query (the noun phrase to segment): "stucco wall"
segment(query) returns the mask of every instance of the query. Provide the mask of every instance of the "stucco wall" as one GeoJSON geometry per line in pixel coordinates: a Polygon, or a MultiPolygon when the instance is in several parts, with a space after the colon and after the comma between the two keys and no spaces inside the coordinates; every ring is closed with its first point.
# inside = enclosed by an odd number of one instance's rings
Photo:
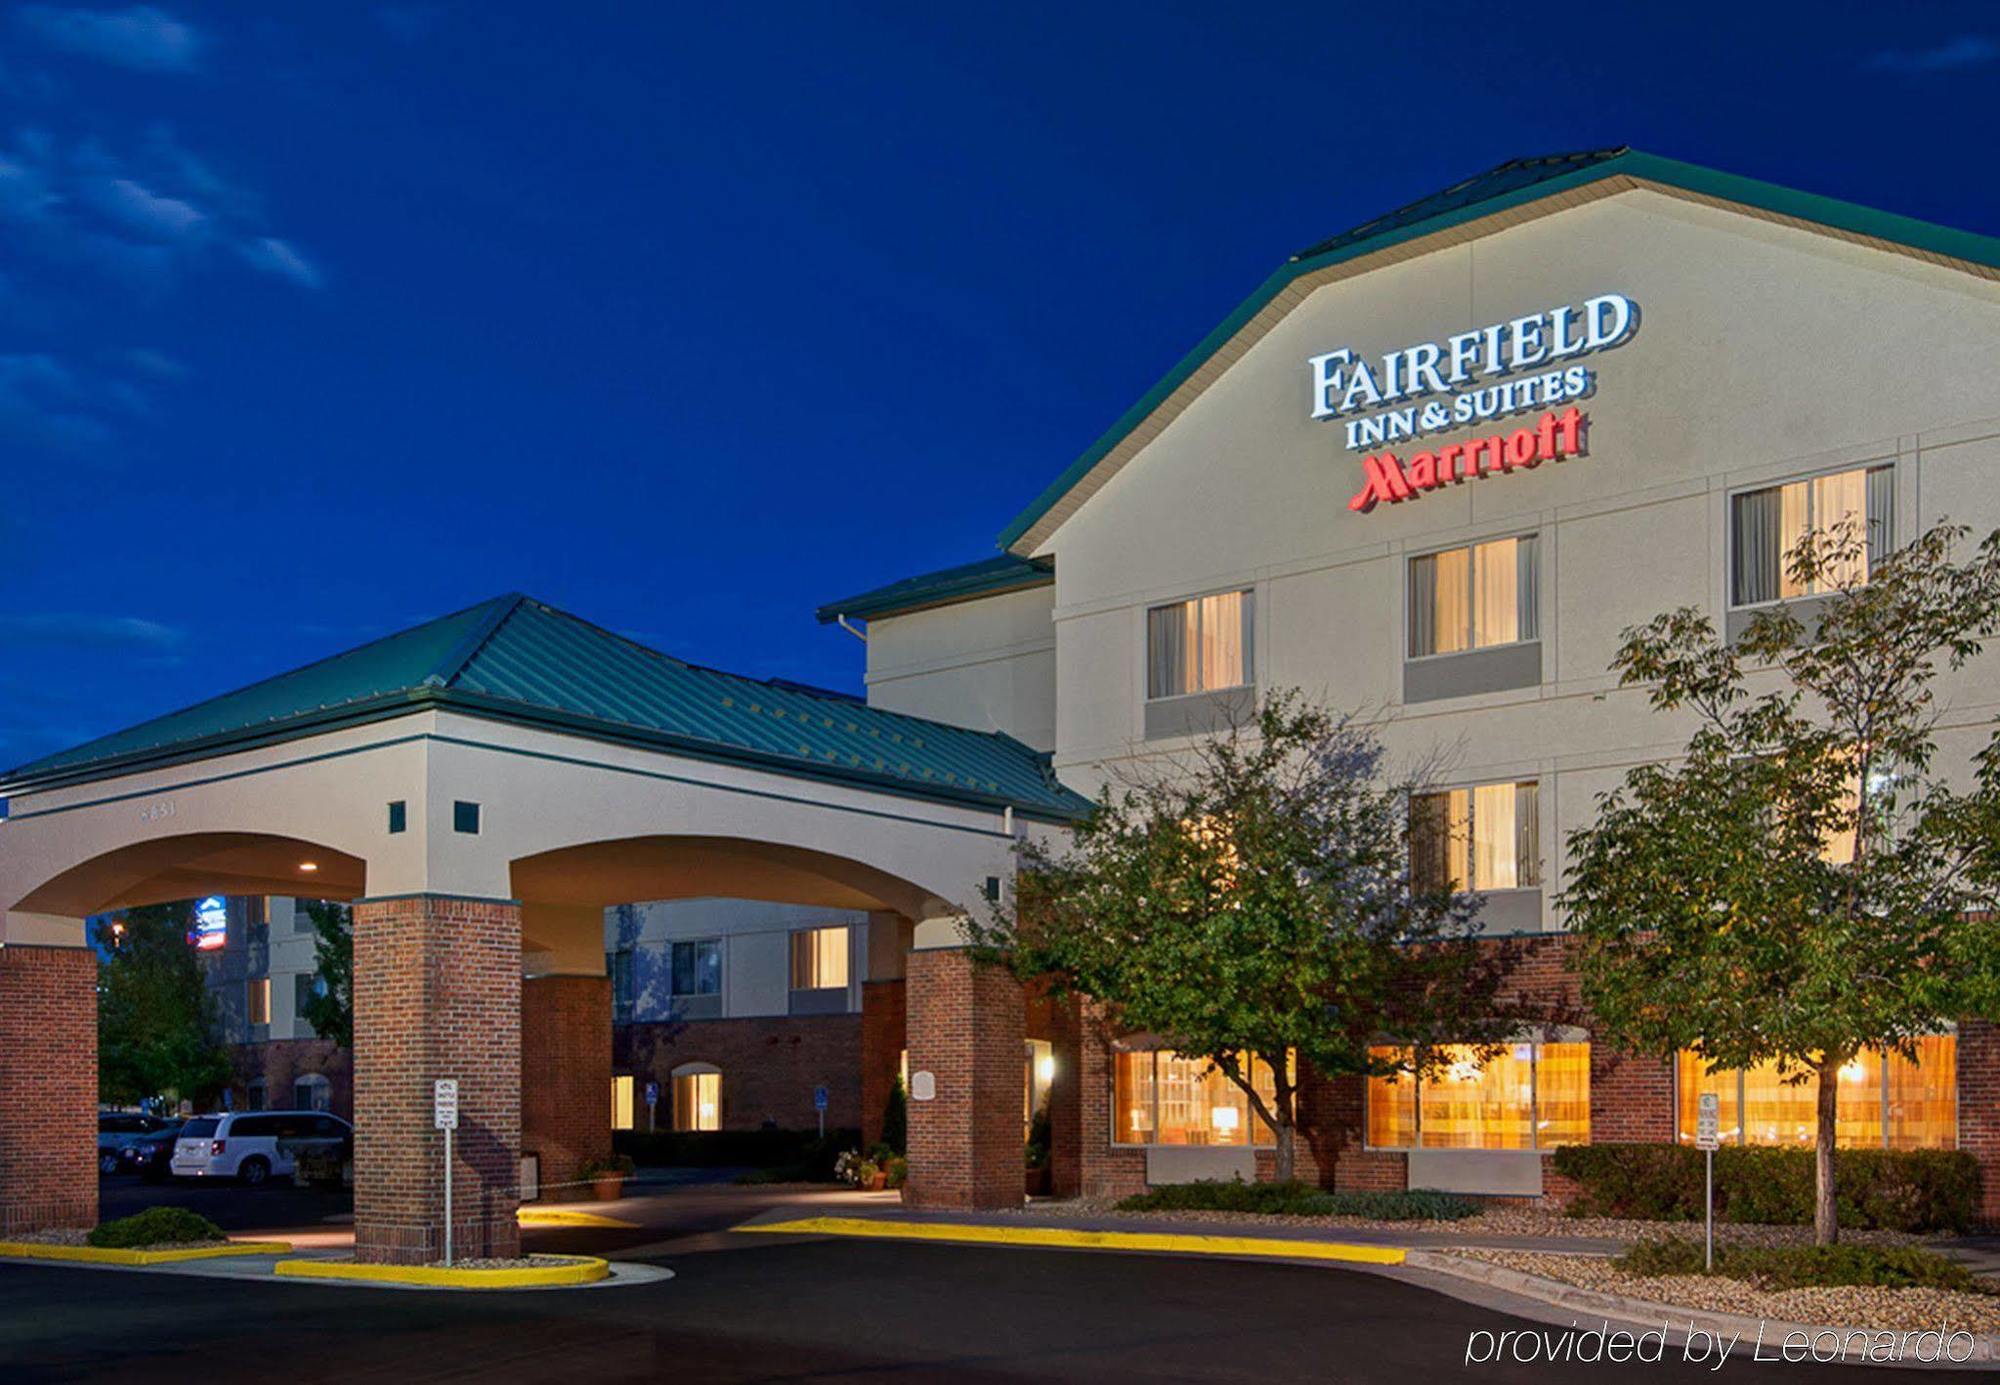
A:
{"type": "Polygon", "coordinates": [[[866,683],[870,705],[977,729],[1001,731],[1039,750],[1052,750],[1056,740],[1054,587],[1043,587],[869,622],[866,683]]]}

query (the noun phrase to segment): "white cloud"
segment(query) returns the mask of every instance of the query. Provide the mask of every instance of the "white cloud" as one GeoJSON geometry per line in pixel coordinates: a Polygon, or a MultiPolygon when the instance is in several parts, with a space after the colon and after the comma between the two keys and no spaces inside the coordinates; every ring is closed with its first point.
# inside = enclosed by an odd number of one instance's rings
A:
{"type": "Polygon", "coordinates": [[[157,194],[130,178],[93,179],[84,186],[84,195],[92,207],[124,228],[148,239],[166,242],[184,242],[202,236],[208,220],[205,214],[186,200],[157,194]]]}
{"type": "Polygon", "coordinates": [[[287,241],[269,236],[258,238],[242,247],[245,258],[255,268],[287,278],[304,287],[314,289],[321,287],[323,281],[319,269],[287,241]]]}
{"type": "Polygon", "coordinates": [[[0,614],[0,643],[7,644],[131,649],[152,654],[177,650],[186,638],[185,630],[138,617],[64,613],[37,613],[33,614],[0,614]]]}
{"type": "Polygon", "coordinates": [[[1988,36],[1968,34],[1959,36],[1932,48],[1911,50],[1884,50],[1871,56],[1868,66],[1876,69],[1913,74],[1931,74],[1985,65],[2000,58],[2000,43],[1988,36]]]}
{"type": "Polygon", "coordinates": [[[100,11],[31,4],[18,11],[21,22],[51,46],[70,53],[141,71],[184,71],[193,69],[206,39],[191,26],[152,6],[135,6],[120,10],[100,11]]]}

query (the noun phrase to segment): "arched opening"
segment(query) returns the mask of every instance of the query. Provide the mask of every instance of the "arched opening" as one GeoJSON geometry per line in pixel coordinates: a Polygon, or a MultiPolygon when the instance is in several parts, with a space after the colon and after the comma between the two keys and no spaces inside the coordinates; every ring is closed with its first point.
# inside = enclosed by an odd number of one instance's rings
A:
{"type": "Polygon", "coordinates": [[[712,1132],[721,1130],[724,1099],[721,1070],[714,1064],[703,1062],[688,1062],[676,1066],[671,1073],[671,1109],[672,1128],[678,1132],[712,1132]]]}
{"type": "Polygon", "coordinates": [[[7,906],[9,911],[77,918],[125,908],[219,896],[272,895],[347,900],[366,893],[366,863],[359,858],[300,838],[247,832],[212,832],[159,837],[114,849],[62,871],[7,906]]]}

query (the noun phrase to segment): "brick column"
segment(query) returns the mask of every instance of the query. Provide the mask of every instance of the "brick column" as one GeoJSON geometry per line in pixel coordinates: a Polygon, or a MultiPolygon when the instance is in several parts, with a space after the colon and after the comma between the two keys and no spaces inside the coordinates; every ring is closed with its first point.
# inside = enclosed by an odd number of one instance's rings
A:
{"type": "Polygon", "coordinates": [[[607,1156],[611,1150],[611,983],[609,977],[556,975],[524,979],[521,994],[521,1152],[536,1155],[542,1196],[555,1201],[572,1200],[582,1195],[580,1177],[583,1163],[607,1156]]]}
{"type": "Polygon", "coordinates": [[[1085,1136],[1082,1021],[1078,1002],[1073,998],[1049,1003],[1048,1025],[1054,1068],[1047,1097],[1050,1114],[1050,1190],[1057,1197],[1078,1197],[1083,1192],[1083,1153],[1085,1136]]]}
{"type": "Polygon", "coordinates": [[[97,1063],[96,956],[88,947],[0,944],[0,1236],[57,1228],[91,1228],[98,1220],[96,1149],[97,1063]]]}
{"type": "Polygon", "coordinates": [[[904,1197],[913,1207],[988,1208],[1019,1206],[1025,1197],[1022,1109],[1025,1016],[1021,986],[1003,968],[976,965],[967,949],[921,949],[910,953],[907,981],[909,1062],[913,1085],[928,1071],[936,1081],[934,1098],[909,1102],[909,1180],[904,1197]]]}
{"type": "Polygon", "coordinates": [[[1961,1020],[1958,1025],[1957,1076],[1959,1147],[1979,1161],[1981,1189],[1978,1217],[1982,1225],[2000,1229],[2000,1025],[1981,1020],[1961,1020]]]}
{"type": "Polygon", "coordinates": [[[447,1077],[459,1081],[459,1123],[454,1139],[454,1254],[461,1257],[518,1255],[518,1166],[521,1077],[521,908],[515,903],[428,894],[359,901],[354,905],[355,1257],[364,1263],[425,1263],[441,1257],[443,1240],[442,1133],[432,1127],[432,1082],[447,1077]]]}
{"type": "Polygon", "coordinates": [[[862,987],[860,1062],[860,1124],[864,1150],[883,1138],[883,1120],[892,1086],[899,1076],[901,1056],[906,1045],[907,1021],[906,982],[901,978],[865,982],[862,987]]]}

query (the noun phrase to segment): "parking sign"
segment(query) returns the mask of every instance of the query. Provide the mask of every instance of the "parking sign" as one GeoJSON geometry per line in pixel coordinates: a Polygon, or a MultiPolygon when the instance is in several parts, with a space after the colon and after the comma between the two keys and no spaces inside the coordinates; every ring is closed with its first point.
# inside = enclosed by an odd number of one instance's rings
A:
{"type": "Polygon", "coordinates": [[[1718,1147],[1719,1117],[1719,1097],[1713,1093],[1700,1094],[1698,1105],[1697,1134],[1696,1145],[1700,1151],[1713,1151],[1718,1147]]]}
{"type": "Polygon", "coordinates": [[[456,1130],[458,1123],[458,1085],[455,1079],[439,1079],[434,1082],[434,1128],[446,1130],[456,1130]]]}

